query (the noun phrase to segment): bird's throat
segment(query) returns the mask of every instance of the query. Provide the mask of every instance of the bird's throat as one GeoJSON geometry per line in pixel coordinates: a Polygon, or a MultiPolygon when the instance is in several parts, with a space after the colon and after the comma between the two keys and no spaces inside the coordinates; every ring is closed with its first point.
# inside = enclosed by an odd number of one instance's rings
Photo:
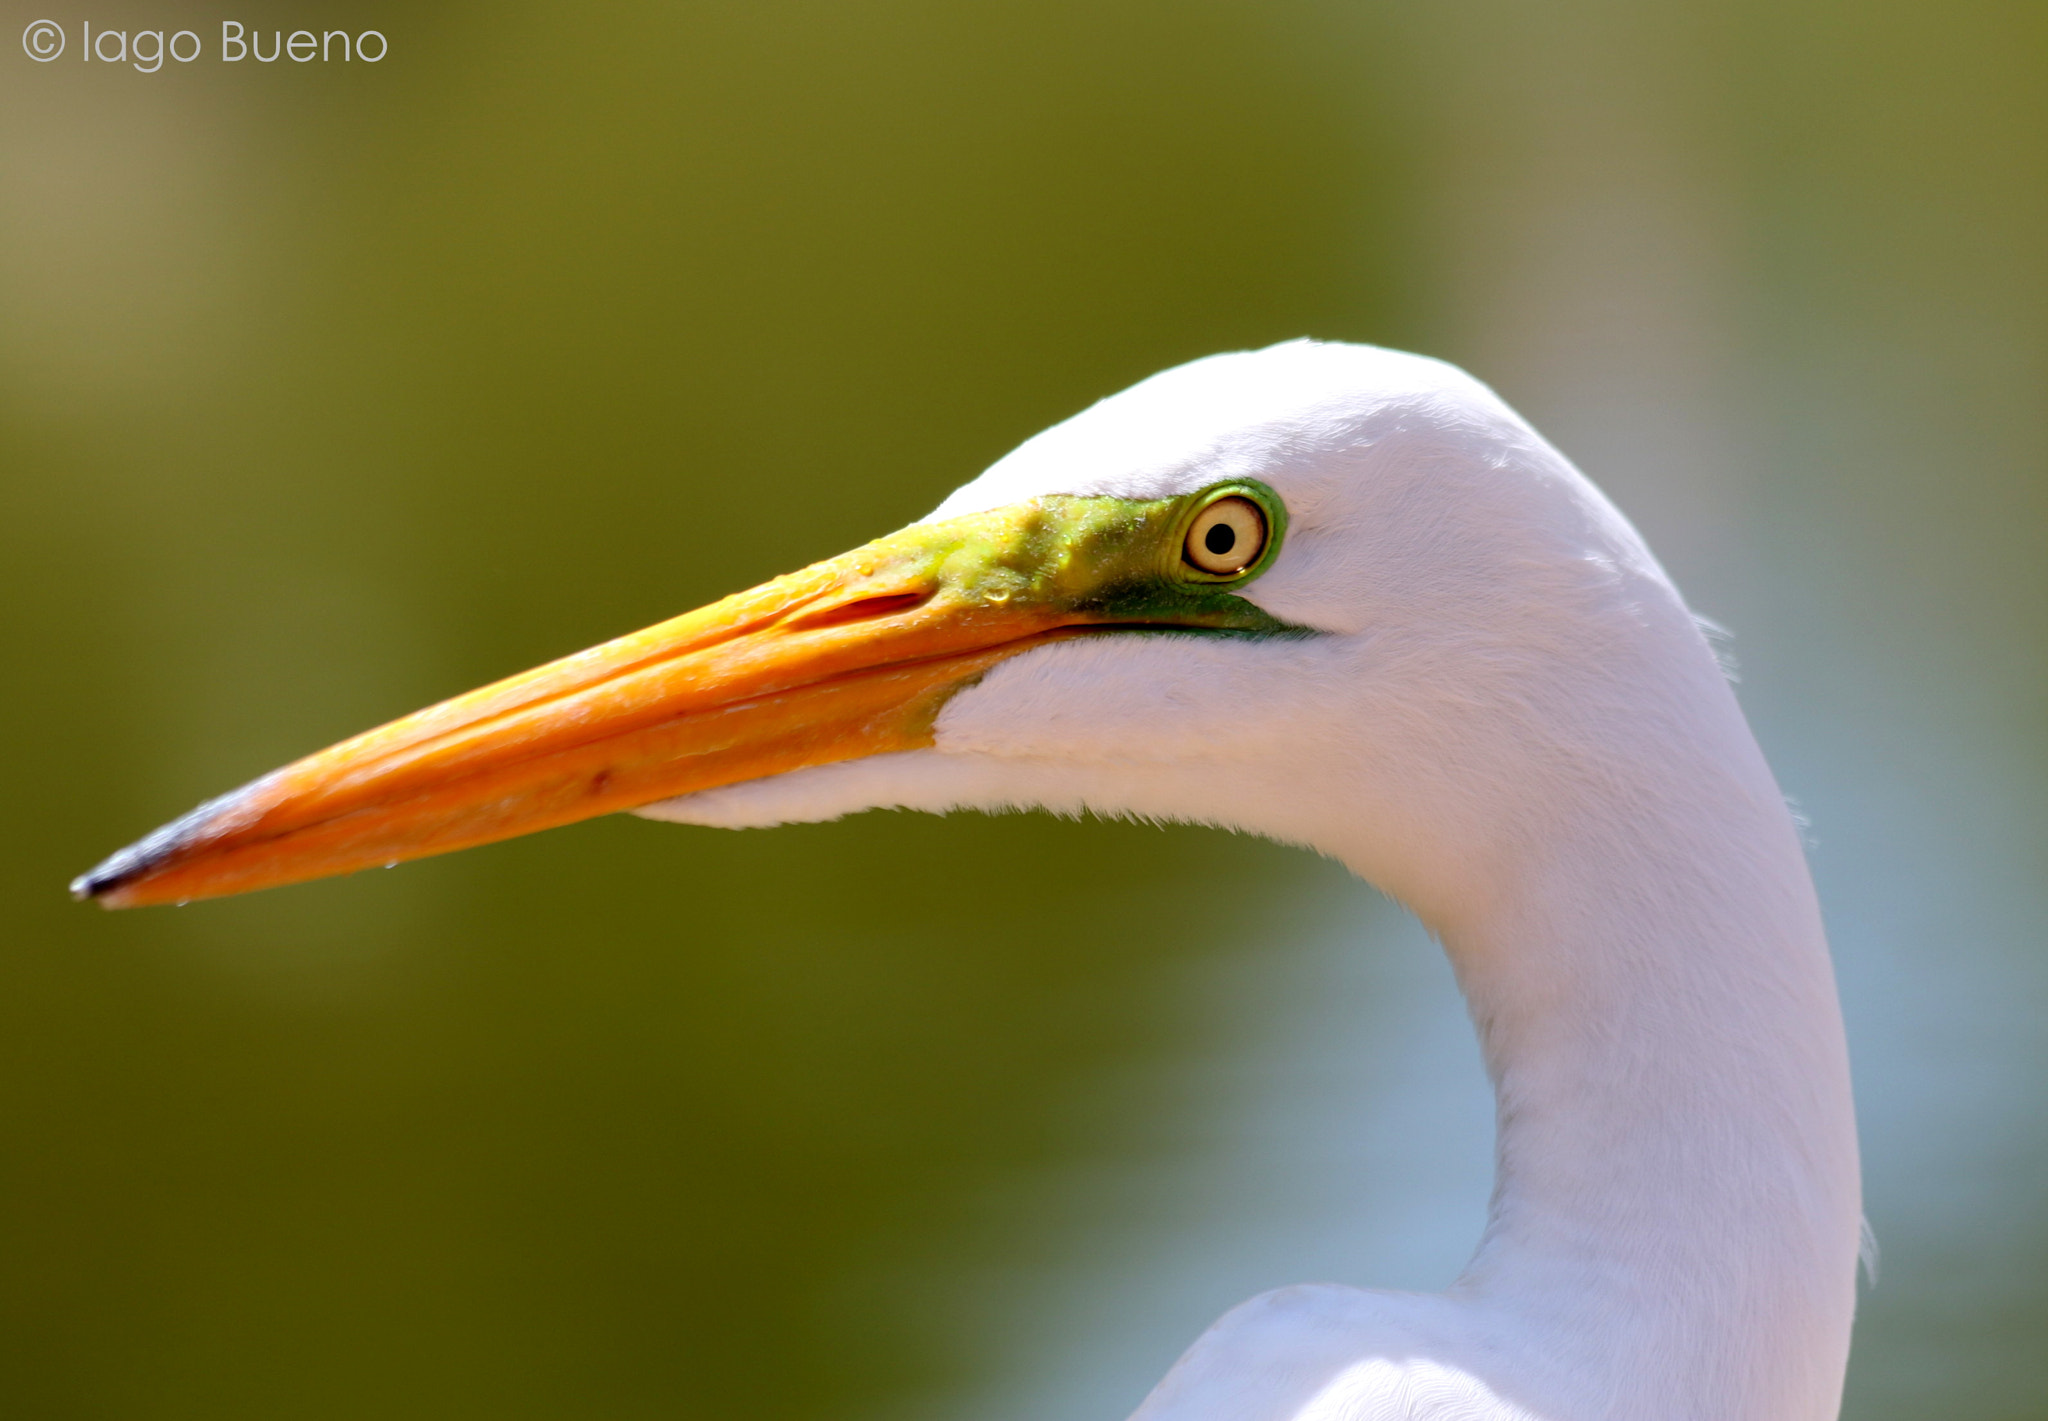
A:
{"type": "Polygon", "coordinates": [[[1526,1365],[1580,1398],[1606,1389],[1617,1405],[1586,1414],[1752,1421],[1831,1421],[1837,1411],[1851,1319],[1860,1215],[1855,1137],[1844,1037],[1821,921],[1795,829],[1758,756],[1741,756],[1766,783],[1742,784],[1744,764],[1690,767],[1691,798],[1632,816],[1625,826],[1590,816],[1571,834],[1552,833],[1537,851],[1542,861],[1484,915],[1444,934],[1482,1040],[1498,1103],[1497,1182],[1487,1233],[1456,1292],[1535,1345],[1526,1365]]]}

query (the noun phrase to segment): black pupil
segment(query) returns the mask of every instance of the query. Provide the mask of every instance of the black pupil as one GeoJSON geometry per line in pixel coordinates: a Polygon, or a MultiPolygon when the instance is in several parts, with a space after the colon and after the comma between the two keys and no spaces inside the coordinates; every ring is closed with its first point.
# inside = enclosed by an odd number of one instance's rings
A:
{"type": "Polygon", "coordinates": [[[1228,554],[1234,548],[1237,538],[1236,532],[1228,523],[1220,521],[1211,526],[1204,535],[1203,544],[1211,554],[1220,555],[1228,554]]]}

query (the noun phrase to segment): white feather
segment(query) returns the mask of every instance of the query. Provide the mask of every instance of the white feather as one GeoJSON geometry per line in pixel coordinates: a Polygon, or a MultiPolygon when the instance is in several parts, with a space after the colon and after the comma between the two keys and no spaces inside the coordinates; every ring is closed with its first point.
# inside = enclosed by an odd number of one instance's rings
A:
{"type": "Polygon", "coordinates": [[[1853,1306],[1861,1206],[1845,1047],[1826,946],[1797,831],[1700,627],[1628,521],[1486,387],[1443,363],[1366,347],[1296,342],[1168,370],[1032,439],[943,503],[934,519],[1054,493],[1160,497],[1240,476],[1261,478],[1285,499],[1291,523],[1280,557],[1244,596],[1320,637],[1264,639],[1156,636],[1067,640],[1004,662],[945,707],[932,748],[796,772],[649,806],[648,816],[734,827],[833,817],[869,807],[1080,810],[1227,825],[1329,853],[1412,907],[1444,942],[1469,1002],[1499,1097],[1498,1177],[1492,1214],[1471,1266],[1446,1295],[1387,1294],[1328,1285],[1272,1293],[1232,1311],[1198,1341],[1137,1414],[1144,1421],[1825,1421],[1837,1413],[1853,1306]]]}

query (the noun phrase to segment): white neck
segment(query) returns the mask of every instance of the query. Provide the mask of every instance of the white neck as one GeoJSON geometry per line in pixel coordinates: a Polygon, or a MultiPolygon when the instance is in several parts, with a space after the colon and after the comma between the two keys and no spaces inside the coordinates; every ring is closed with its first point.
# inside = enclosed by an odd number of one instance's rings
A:
{"type": "Polygon", "coordinates": [[[1751,1421],[1830,1421],[1837,1413],[1852,1310],[1860,1201],[1845,1042],[1820,917],[1793,823],[1724,685],[1685,711],[1694,731],[1677,750],[1665,734],[1633,770],[1626,750],[1605,760],[1596,798],[1544,805],[1542,833],[1527,836],[1502,892],[1440,928],[1478,1029],[1498,1102],[1498,1169],[1491,1218],[1478,1252],[1451,1294],[1518,1355],[1503,1391],[1540,1415],[1751,1421]]]}
{"type": "MultiPolygon", "coordinates": [[[[1160,1384],[1133,1421],[1834,1421],[1853,1311],[1861,1203],[1845,1041],[1819,912],[1793,821],[1722,677],[1673,598],[1659,630],[1609,644],[1596,672],[1566,678],[1547,660],[1520,694],[1445,698],[1425,717],[1370,716],[1389,743],[1352,783],[1302,780],[1282,799],[1302,810],[1295,833],[1410,903],[1443,941],[1469,1004],[1498,1095],[1498,1167],[1490,1224],[1466,1273],[1442,1296],[1311,1286],[1266,1293],[1222,1318],[1160,1384]]],[[[1390,693],[1419,704],[1414,681],[1390,693]]]]}

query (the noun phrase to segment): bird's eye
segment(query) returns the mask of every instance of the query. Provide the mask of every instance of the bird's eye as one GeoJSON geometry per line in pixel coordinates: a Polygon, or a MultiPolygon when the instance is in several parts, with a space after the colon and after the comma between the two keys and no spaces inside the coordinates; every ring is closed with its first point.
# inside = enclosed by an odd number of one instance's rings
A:
{"type": "Polygon", "coordinates": [[[1246,497],[1232,496],[1216,500],[1199,512],[1187,531],[1183,558],[1194,567],[1210,575],[1227,576],[1239,573],[1257,560],[1263,551],[1267,538],[1266,520],[1259,506],[1246,497]]]}

